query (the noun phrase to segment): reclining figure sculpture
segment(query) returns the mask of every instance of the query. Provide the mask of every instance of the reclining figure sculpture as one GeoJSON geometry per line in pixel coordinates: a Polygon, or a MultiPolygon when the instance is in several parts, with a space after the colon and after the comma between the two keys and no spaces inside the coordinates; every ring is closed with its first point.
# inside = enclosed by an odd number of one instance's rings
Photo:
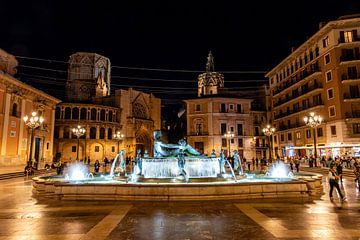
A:
{"type": "Polygon", "coordinates": [[[198,156],[202,154],[200,153],[191,146],[189,144],[188,145],[184,139],[180,139],[177,144],[170,144],[161,142],[160,138],[161,136],[161,132],[159,131],[154,131],[154,157],[175,157],[179,155],[181,148],[183,151],[185,156],[198,156]]]}

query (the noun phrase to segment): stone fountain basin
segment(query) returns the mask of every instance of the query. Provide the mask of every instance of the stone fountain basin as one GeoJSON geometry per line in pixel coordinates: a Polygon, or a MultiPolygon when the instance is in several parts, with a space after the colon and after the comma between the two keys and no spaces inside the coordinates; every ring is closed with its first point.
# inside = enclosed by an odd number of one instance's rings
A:
{"type": "Polygon", "coordinates": [[[162,182],[157,179],[148,179],[149,181],[130,183],[113,180],[105,180],[102,178],[96,178],[89,180],[74,182],[65,180],[61,178],[43,177],[33,177],[33,194],[38,198],[44,197],[65,200],[116,200],[147,201],[151,200],[160,201],[179,201],[202,200],[225,200],[248,199],[277,198],[310,198],[322,194],[322,175],[318,174],[309,173],[292,179],[273,179],[265,178],[231,180],[227,179],[222,181],[211,181],[208,179],[190,179],[190,183],[178,182],[162,182]]]}

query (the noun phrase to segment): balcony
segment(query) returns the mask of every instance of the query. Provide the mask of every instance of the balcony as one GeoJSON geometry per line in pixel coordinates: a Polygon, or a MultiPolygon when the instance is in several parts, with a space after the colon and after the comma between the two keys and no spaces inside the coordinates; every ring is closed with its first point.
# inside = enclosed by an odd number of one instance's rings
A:
{"type": "Polygon", "coordinates": [[[288,97],[289,98],[282,99],[278,101],[274,104],[274,107],[277,107],[281,105],[297,98],[313,91],[317,89],[322,89],[324,85],[320,84],[317,83],[309,87],[299,91],[296,95],[288,97]]]}
{"type": "Polygon", "coordinates": [[[207,136],[210,134],[207,132],[202,131],[200,132],[189,132],[191,133],[187,136],[207,136]]]}
{"type": "Polygon", "coordinates": [[[304,124],[298,123],[294,123],[296,124],[285,125],[281,125],[278,127],[278,131],[282,131],[291,129],[300,127],[305,126],[305,122],[304,124]]]}
{"type": "Polygon", "coordinates": [[[355,94],[348,93],[344,93],[343,97],[344,95],[344,100],[349,100],[353,99],[356,100],[360,99],[360,95],[359,93],[355,94]]]}
{"type": "Polygon", "coordinates": [[[354,110],[350,112],[346,112],[345,115],[346,118],[360,118],[360,110],[354,110]]]}
{"type": "Polygon", "coordinates": [[[295,113],[296,113],[312,108],[317,106],[321,106],[324,105],[324,102],[321,100],[308,105],[309,106],[303,106],[296,109],[295,109],[281,113],[278,114],[274,116],[274,120],[280,119],[281,118],[286,117],[295,113]]]}
{"type": "Polygon", "coordinates": [[[351,82],[360,80],[360,73],[354,73],[352,74],[342,74],[341,77],[342,82],[351,82]]]}
{"type": "Polygon", "coordinates": [[[345,38],[339,38],[338,40],[338,44],[349,43],[355,42],[359,42],[360,40],[360,36],[353,36],[352,41],[351,42],[347,41],[345,41],[345,38]]]}
{"type": "Polygon", "coordinates": [[[281,86],[276,88],[273,93],[273,97],[274,96],[286,89],[301,81],[310,76],[313,75],[313,74],[321,71],[319,66],[318,63],[316,63],[314,64],[300,72],[300,74],[299,74],[287,81],[281,86]]]}
{"type": "Polygon", "coordinates": [[[360,54],[352,54],[348,55],[344,55],[340,56],[340,62],[344,62],[351,61],[360,60],[360,54]]]}

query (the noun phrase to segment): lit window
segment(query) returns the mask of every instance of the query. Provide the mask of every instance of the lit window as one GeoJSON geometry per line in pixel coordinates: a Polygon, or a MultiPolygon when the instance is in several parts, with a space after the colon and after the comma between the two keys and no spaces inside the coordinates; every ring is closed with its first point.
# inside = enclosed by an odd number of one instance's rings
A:
{"type": "Polygon", "coordinates": [[[296,132],[296,139],[301,139],[301,132],[296,132]]]}
{"type": "Polygon", "coordinates": [[[352,35],[352,31],[345,31],[344,34],[344,40],[347,44],[348,43],[352,42],[353,38],[352,35]]]}

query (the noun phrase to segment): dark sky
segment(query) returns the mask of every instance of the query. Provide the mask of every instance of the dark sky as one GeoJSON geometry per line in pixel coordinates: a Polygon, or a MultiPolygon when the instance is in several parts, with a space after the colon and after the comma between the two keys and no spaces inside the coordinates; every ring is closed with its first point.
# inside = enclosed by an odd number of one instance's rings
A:
{"type": "MultiPolygon", "coordinates": [[[[112,65],[119,66],[172,69],[205,70],[206,57],[210,49],[214,54],[216,71],[268,71],[290,53],[290,49],[299,45],[318,30],[319,22],[333,20],[344,14],[360,13],[360,0],[337,0],[263,1],[149,1],[53,1],[37,0],[35,1],[7,1],[1,4],[0,20],[2,24],[0,42],[0,47],[12,54],[19,56],[67,61],[70,54],[80,51],[96,52],[110,58],[112,65]]],[[[178,72],[163,73],[165,72],[118,71],[114,70],[113,74],[119,76],[194,80],[195,86],[197,73],[185,75],[178,72]]],[[[225,79],[264,79],[264,74],[246,75],[239,74],[231,76],[225,75],[225,79]]],[[[21,65],[44,67],[44,63],[33,60],[18,59],[21,65]]],[[[60,69],[63,67],[49,62],[46,68],[60,69]]],[[[48,72],[38,72],[39,76],[48,75],[48,72]]],[[[114,78],[112,83],[118,83],[122,80],[114,78]]],[[[18,72],[25,71],[22,67],[18,72]]]]}

